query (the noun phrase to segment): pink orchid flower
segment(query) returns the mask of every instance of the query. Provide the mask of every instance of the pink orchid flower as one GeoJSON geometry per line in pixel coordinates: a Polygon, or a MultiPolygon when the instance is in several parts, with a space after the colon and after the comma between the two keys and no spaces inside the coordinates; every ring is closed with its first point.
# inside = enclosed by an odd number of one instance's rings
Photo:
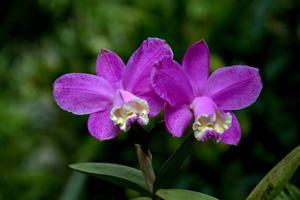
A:
{"type": "Polygon", "coordinates": [[[146,125],[149,121],[148,116],[154,116],[158,114],[163,106],[163,101],[154,91],[151,84],[150,76],[153,65],[159,61],[164,57],[173,57],[172,51],[165,41],[157,38],[149,38],[143,42],[130,58],[126,67],[120,57],[113,52],[108,50],[101,50],[96,62],[96,75],[92,75],[83,73],[74,73],[66,74],[58,78],[54,84],[54,96],[57,103],[62,109],[77,115],[82,115],[89,114],[88,124],[88,128],[91,135],[100,140],[107,140],[116,137],[120,130],[126,131],[130,128],[130,124],[136,121],[142,125],[146,125]]]}
{"type": "Polygon", "coordinates": [[[176,137],[181,137],[188,126],[194,121],[192,126],[196,140],[203,141],[212,138],[217,142],[220,141],[227,144],[237,145],[241,136],[240,126],[236,117],[231,110],[236,110],[244,108],[255,102],[259,95],[262,88],[262,84],[258,69],[249,66],[237,65],[218,69],[208,77],[210,64],[209,57],[209,50],[207,44],[202,40],[188,48],[183,58],[182,67],[170,57],[163,58],[157,65],[153,67],[152,78],[152,82],[154,89],[159,96],[167,102],[164,115],[166,127],[171,134],[176,137]]]}

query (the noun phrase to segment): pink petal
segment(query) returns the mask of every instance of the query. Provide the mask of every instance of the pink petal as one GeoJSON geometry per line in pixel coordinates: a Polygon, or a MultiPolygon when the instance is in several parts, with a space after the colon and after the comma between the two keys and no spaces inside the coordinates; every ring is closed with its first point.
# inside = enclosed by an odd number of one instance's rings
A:
{"type": "Polygon", "coordinates": [[[184,70],[190,81],[193,88],[194,94],[197,96],[201,95],[203,91],[204,85],[207,80],[209,71],[210,61],[209,50],[208,45],[204,42],[206,41],[202,40],[195,43],[187,49],[187,50],[184,56],[182,65],[184,70]]]}
{"type": "Polygon", "coordinates": [[[71,74],[66,74],[58,78],[54,83],[54,95],[56,103],[63,109],[78,115],[88,114],[100,111],[106,109],[112,102],[114,91],[109,83],[104,79],[98,76],[80,73],[69,73],[71,74]]]}
{"type": "Polygon", "coordinates": [[[103,111],[91,114],[89,117],[88,122],[88,129],[92,136],[99,140],[107,140],[112,139],[116,137],[120,131],[118,127],[114,125],[110,118],[110,110],[112,109],[108,109],[103,111]]]}
{"type": "Polygon", "coordinates": [[[150,108],[149,114],[151,117],[155,116],[160,113],[161,109],[162,109],[164,104],[164,100],[162,100],[153,90],[151,91],[139,96],[141,98],[147,101],[147,102],[149,106],[149,110],[150,108]]]}
{"type": "Polygon", "coordinates": [[[211,139],[216,142],[217,141],[221,140],[220,139],[220,134],[213,130],[206,130],[206,131],[202,138],[200,139],[195,138],[199,141],[202,142],[208,141],[207,140],[211,139]]]}
{"type": "Polygon", "coordinates": [[[175,137],[181,137],[188,126],[189,126],[193,119],[193,114],[192,112],[187,105],[183,105],[179,107],[172,107],[168,105],[166,105],[165,110],[165,120],[166,126],[169,132],[175,137]]]}
{"type": "Polygon", "coordinates": [[[169,104],[173,106],[177,106],[185,104],[189,104],[193,98],[193,93],[191,85],[182,69],[178,63],[170,58],[165,58],[159,63],[153,67],[152,80],[153,87],[155,91],[162,99],[166,100],[169,104]]]}
{"type": "Polygon", "coordinates": [[[210,96],[214,100],[218,107],[224,110],[235,110],[240,109],[246,107],[255,102],[259,95],[262,88],[262,84],[258,69],[251,67],[238,65],[236,66],[226,67],[216,70],[209,78],[203,95],[210,96]]]}
{"type": "Polygon", "coordinates": [[[147,101],[147,102],[149,106],[149,115],[152,117],[158,115],[161,110],[164,104],[164,101],[152,90],[142,95],[140,95],[136,96],[127,91],[123,90],[118,90],[115,97],[113,105],[116,106],[121,106],[125,103],[137,97],[147,101]]]}
{"type": "Polygon", "coordinates": [[[225,143],[226,144],[233,145],[237,145],[239,143],[241,136],[241,131],[239,123],[235,115],[236,114],[231,113],[232,117],[232,123],[230,128],[224,132],[221,136],[221,142],[225,143]]]}
{"type": "Polygon", "coordinates": [[[113,106],[123,106],[123,104],[128,102],[138,97],[129,92],[121,89],[117,91],[116,94],[113,104],[113,106]]]}
{"type": "Polygon", "coordinates": [[[161,60],[164,56],[172,57],[172,51],[168,44],[163,40],[155,38],[150,38],[142,42],[140,47],[136,50],[130,58],[128,62],[127,67],[124,73],[123,83],[124,89],[125,89],[135,94],[142,94],[148,92],[152,90],[150,78],[150,74],[152,69],[152,66],[161,60]]]}
{"type": "Polygon", "coordinates": [[[193,111],[194,116],[196,119],[201,115],[208,115],[206,116],[214,115],[216,110],[216,106],[212,99],[208,97],[204,96],[200,97],[196,97],[193,101],[190,106],[193,111]]]}
{"type": "Polygon", "coordinates": [[[100,53],[97,58],[96,63],[96,74],[101,77],[105,79],[110,82],[116,82],[118,81],[122,78],[125,67],[125,65],[121,59],[118,55],[111,51],[102,49],[100,53]]]}

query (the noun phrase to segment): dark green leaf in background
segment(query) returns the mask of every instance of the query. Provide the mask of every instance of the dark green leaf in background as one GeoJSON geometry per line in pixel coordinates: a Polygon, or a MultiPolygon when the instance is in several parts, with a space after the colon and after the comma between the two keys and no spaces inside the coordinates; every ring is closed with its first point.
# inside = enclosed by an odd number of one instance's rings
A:
{"type": "Polygon", "coordinates": [[[201,193],[187,190],[179,189],[161,189],[157,191],[157,195],[165,200],[217,200],[217,199],[211,196],[201,193]]]}
{"type": "Polygon", "coordinates": [[[160,169],[157,175],[156,179],[154,183],[154,191],[158,190],[160,188],[172,177],[178,173],[179,168],[181,165],[185,160],[191,151],[194,139],[193,134],[189,134],[184,141],[180,146],[168,159],[163,165],[160,169]]]}
{"type": "Polygon", "coordinates": [[[153,200],[149,197],[136,197],[138,198],[130,199],[131,200],[153,200]]]}

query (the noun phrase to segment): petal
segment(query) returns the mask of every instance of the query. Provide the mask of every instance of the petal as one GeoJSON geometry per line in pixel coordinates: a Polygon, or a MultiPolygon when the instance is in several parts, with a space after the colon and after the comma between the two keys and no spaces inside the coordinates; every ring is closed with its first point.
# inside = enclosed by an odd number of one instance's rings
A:
{"type": "Polygon", "coordinates": [[[152,66],[161,60],[164,56],[172,57],[173,54],[171,49],[167,43],[163,40],[155,38],[149,38],[143,42],[139,48],[135,51],[129,60],[125,72],[124,71],[123,85],[125,89],[135,94],[142,94],[152,90],[150,78],[150,74],[152,69],[152,66]]]}
{"type": "Polygon", "coordinates": [[[202,40],[195,43],[187,49],[187,50],[184,56],[182,65],[184,70],[190,81],[193,88],[194,94],[198,96],[202,94],[205,82],[207,81],[210,63],[209,56],[209,50],[208,45],[204,42],[206,41],[202,40]]]}
{"type": "Polygon", "coordinates": [[[235,115],[236,114],[231,113],[232,117],[232,123],[230,128],[224,132],[221,136],[221,142],[226,143],[224,144],[237,145],[239,143],[241,136],[241,131],[239,123],[235,115]]]}
{"type": "Polygon", "coordinates": [[[116,82],[118,81],[122,78],[125,67],[125,65],[121,59],[118,55],[111,51],[102,49],[100,53],[97,58],[96,63],[96,74],[101,77],[105,79],[110,82],[116,82]]]}
{"type": "Polygon", "coordinates": [[[251,67],[238,65],[236,66],[226,67],[216,70],[209,78],[205,89],[204,94],[211,97],[219,107],[224,110],[235,110],[240,109],[246,107],[255,102],[259,95],[262,88],[262,84],[258,69],[251,67]]]}
{"type": "Polygon", "coordinates": [[[138,97],[127,91],[120,89],[116,92],[116,93],[113,104],[113,106],[123,106],[123,104],[128,102],[134,99],[138,98],[138,97]]]}
{"type": "Polygon", "coordinates": [[[200,138],[198,138],[196,137],[197,140],[201,142],[204,142],[210,139],[211,139],[216,142],[219,141],[220,141],[220,134],[213,130],[206,130],[202,137],[200,138]]]}
{"type": "Polygon", "coordinates": [[[174,137],[181,137],[188,126],[189,126],[193,119],[193,115],[192,112],[187,105],[183,105],[179,107],[173,107],[169,105],[166,105],[165,110],[165,123],[168,130],[174,137]]]}
{"type": "Polygon", "coordinates": [[[162,109],[164,104],[164,100],[159,97],[155,92],[155,91],[151,90],[153,91],[151,91],[139,96],[141,98],[147,101],[147,102],[149,106],[150,111],[149,112],[149,116],[153,117],[160,113],[161,109],[162,109]]]}
{"type": "Polygon", "coordinates": [[[85,74],[81,73],[69,73],[71,74],[66,74],[58,78],[54,83],[54,95],[56,103],[63,109],[78,115],[88,114],[100,111],[106,109],[106,107],[112,103],[112,99],[114,91],[109,83],[104,79],[94,75],[85,74]]]}
{"type": "Polygon", "coordinates": [[[119,126],[121,130],[125,131],[129,130],[131,124],[137,121],[138,122],[142,125],[144,125],[148,124],[149,120],[148,116],[149,110],[149,106],[146,100],[140,98],[127,91],[123,90],[118,90],[117,93],[110,115],[110,119],[112,120],[114,124],[119,126]]]}
{"type": "Polygon", "coordinates": [[[215,114],[216,106],[212,99],[208,97],[204,96],[200,97],[196,97],[193,101],[190,106],[193,111],[194,116],[196,119],[200,116],[203,115],[210,116],[215,114]]]}
{"type": "Polygon", "coordinates": [[[120,131],[120,129],[116,126],[114,125],[109,116],[110,116],[110,110],[112,109],[108,109],[103,111],[91,114],[89,117],[88,122],[88,129],[91,135],[97,139],[100,140],[108,140],[116,137],[120,131]]]}
{"type": "Polygon", "coordinates": [[[166,100],[169,104],[173,106],[177,106],[185,104],[189,104],[193,99],[193,93],[192,88],[183,70],[178,63],[170,58],[165,58],[159,63],[153,67],[152,80],[152,84],[155,91],[162,99],[166,100]]]}

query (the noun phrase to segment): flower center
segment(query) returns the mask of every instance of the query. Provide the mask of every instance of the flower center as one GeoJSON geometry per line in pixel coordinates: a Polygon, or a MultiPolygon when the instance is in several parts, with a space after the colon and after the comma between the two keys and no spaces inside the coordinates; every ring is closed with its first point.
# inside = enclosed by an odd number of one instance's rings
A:
{"type": "Polygon", "coordinates": [[[110,113],[110,117],[114,124],[119,126],[121,130],[126,131],[130,128],[130,124],[135,121],[139,121],[137,122],[143,125],[144,125],[148,124],[149,120],[148,115],[149,111],[149,107],[147,101],[137,97],[136,97],[126,102],[125,102],[120,106],[114,106],[112,109],[110,113]]]}
{"type": "Polygon", "coordinates": [[[206,114],[201,115],[197,118],[196,119],[192,126],[194,133],[195,137],[199,140],[201,140],[206,136],[204,135],[210,131],[214,131],[218,133],[218,134],[222,134],[229,128],[230,128],[232,120],[232,116],[228,113],[223,113],[219,111],[216,111],[215,114],[211,115],[204,115],[206,114]]]}
{"type": "Polygon", "coordinates": [[[232,121],[232,117],[230,113],[226,113],[218,109],[214,102],[209,98],[207,97],[197,97],[195,99],[190,106],[191,108],[194,112],[195,118],[195,122],[194,122],[192,127],[196,138],[197,139],[202,141],[208,139],[205,137],[209,137],[211,136],[216,138],[214,139],[219,139],[219,135],[223,134],[226,130],[230,128],[232,121]]]}

